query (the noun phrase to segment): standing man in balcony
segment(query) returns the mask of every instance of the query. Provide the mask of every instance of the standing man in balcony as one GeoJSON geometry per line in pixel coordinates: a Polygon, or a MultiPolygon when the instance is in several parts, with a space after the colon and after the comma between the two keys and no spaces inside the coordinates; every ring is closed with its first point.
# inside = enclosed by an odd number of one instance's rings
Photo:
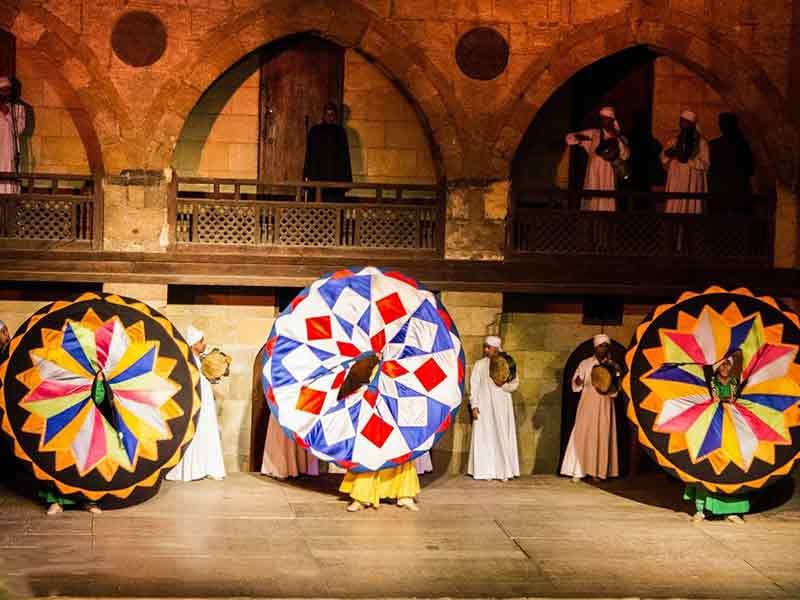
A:
{"type": "MultiPolygon", "coordinates": [[[[3,76],[0,80],[0,172],[18,172],[20,156],[20,137],[26,126],[26,114],[25,107],[19,102],[10,78],[3,76]]],[[[0,194],[11,194],[20,192],[17,181],[0,179],[0,194]]]]}
{"type": "Polygon", "coordinates": [[[750,212],[753,208],[748,202],[752,193],[751,177],[755,174],[755,165],[751,147],[740,128],[736,114],[729,112],[719,113],[718,121],[721,136],[709,142],[710,157],[709,180],[709,187],[719,205],[710,210],[718,209],[723,211],[750,212]]]}
{"type": "MultiPolygon", "coordinates": [[[[346,130],[338,122],[339,113],[337,105],[332,102],[327,102],[323,109],[322,122],[310,128],[307,137],[303,176],[306,181],[323,181],[352,182],[352,174],[349,147],[346,130]]],[[[341,188],[323,190],[325,200],[341,201],[345,198],[346,189],[341,188]]]]}
{"type": "MultiPolygon", "coordinates": [[[[707,175],[710,164],[709,144],[702,135],[697,125],[697,113],[685,109],[680,116],[678,134],[666,144],[661,158],[667,172],[666,192],[704,193],[708,192],[707,175]]],[[[666,201],[665,213],[699,214],[703,212],[702,198],[671,198],[666,201]]]]}
{"type": "Polygon", "coordinates": [[[484,356],[473,365],[470,381],[470,404],[472,423],[472,434],[467,473],[476,479],[505,481],[519,476],[520,472],[514,409],[511,394],[519,388],[519,380],[516,378],[500,386],[496,385],[490,376],[490,358],[501,351],[501,339],[496,336],[488,336],[485,340],[483,351],[484,356]]]}
{"type": "MultiPolygon", "coordinates": [[[[617,189],[617,177],[614,165],[628,160],[630,156],[627,140],[621,135],[620,126],[616,118],[614,107],[606,106],[599,111],[600,127],[566,134],[566,143],[570,146],[581,146],[588,154],[589,158],[584,181],[584,190],[596,190],[613,191],[617,189]]],[[[616,211],[616,199],[611,197],[582,197],[581,209],[589,211],[616,211]]]]}

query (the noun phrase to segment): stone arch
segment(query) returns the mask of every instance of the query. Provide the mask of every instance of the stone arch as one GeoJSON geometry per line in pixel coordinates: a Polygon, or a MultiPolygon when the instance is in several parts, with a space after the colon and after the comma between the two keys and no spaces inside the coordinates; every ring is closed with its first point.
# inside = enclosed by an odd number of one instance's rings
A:
{"type": "Polygon", "coordinates": [[[446,84],[447,78],[431,62],[419,47],[410,42],[401,32],[374,13],[353,0],[315,0],[299,3],[294,0],[278,0],[233,18],[208,34],[199,46],[199,50],[181,64],[170,79],[163,84],[148,112],[152,117],[145,125],[144,130],[156,132],[146,150],[147,168],[163,168],[169,164],[185,119],[206,89],[232,65],[259,48],[273,41],[296,34],[309,33],[331,40],[347,48],[356,50],[376,64],[410,101],[428,135],[434,160],[448,178],[461,177],[464,149],[464,133],[461,127],[463,110],[446,84]]]}
{"type": "Polygon", "coordinates": [[[30,2],[21,2],[11,30],[18,39],[18,51],[46,72],[48,78],[64,100],[76,100],[83,110],[73,110],[73,118],[83,141],[92,171],[102,173],[108,170],[117,170],[127,165],[133,140],[126,133],[132,129],[120,98],[91,49],[79,39],[79,34],[43,7],[30,2]]]}
{"type": "Polygon", "coordinates": [[[762,68],[739,47],[728,41],[708,24],[676,11],[665,11],[654,14],[635,14],[631,11],[623,11],[610,18],[602,18],[581,27],[553,47],[529,66],[515,84],[515,92],[497,116],[494,126],[497,135],[490,148],[494,168],[499,172],[507,172],[522,137],[538,111],[552,94],[579,70],[601,59],[631,47],[643,45],[684,65],[698,74],[740,115],[743,126],[750,132],[758,153],[768,159],[769,174],[783,184],[792,185],[797,175],[797,147],[798,133],[785,109],[783,96],[762,68]]]}

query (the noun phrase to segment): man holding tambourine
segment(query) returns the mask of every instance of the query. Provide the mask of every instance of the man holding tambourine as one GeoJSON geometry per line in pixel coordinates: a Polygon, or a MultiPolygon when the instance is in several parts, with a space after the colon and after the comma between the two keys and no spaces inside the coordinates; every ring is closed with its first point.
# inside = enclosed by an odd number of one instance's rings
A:
{"type": "Polygon", "coordinates": [[[614,399],[618,391],[618,385],[621,375],[621,369],[610,357],[610,338],[604,334],[597,334],[593,339],[595,354],[580,363],[572,379],[572,391],[581,393],[574,426],[571,433],[561,469],[561,474],[571,476],[575,482],[586,476],[602,479],[618,476],[618,463],[617,440],[614,399]]]}

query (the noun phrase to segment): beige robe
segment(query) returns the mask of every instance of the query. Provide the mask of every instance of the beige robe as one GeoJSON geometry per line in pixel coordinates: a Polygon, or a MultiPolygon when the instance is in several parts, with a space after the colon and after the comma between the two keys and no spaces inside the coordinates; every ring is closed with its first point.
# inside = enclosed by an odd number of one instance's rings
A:
{"type": "MultiPolygon", "coordinates": [[[[588,129],[575,133],[566,134],[566,143],[571,146],[577,145],[583,148],[588,154],[589,158],[584,181],[584,190],[616,190],[616,176],[611,163],[598,156],[595,152],[602,140],[601,129],[588,129]],[[576,136],[588,136],[591,139],[580,141],[576,136]]],[[[581,209],[589,211],[616,211],[616,198],[584,197],[582,201],[581,209]]],[[[630,157],[630,151],[623,138],[619,136],[620,156],[624,161],[630,157]]]]}
{"type": "Polygon", "coordinates": [[[580,363],[572,379],[572,390],[581,393],[574,426],[571,433],[561,469],[561,475],[582,478],[588,475],[601,479],[618,476],[618,457],[616,423],[613,396],[599,394],[591,384],[591,369],[600,362],[594,355],[580,363]],[[576,383],[579,376],[583,383],[576,383]]]}
{"type": "MultiPolygon", "coordinates": [[[[677,142],[677,138],[671,139],[662,153],[661,160],[667,170],[666,192],[708,193],[707,176],[710,163],[709,146],[707,140],[699,134],[699,140],[695,153],[686,163],[682,163],[676,159],[667,157],[665,153],[668,149],[674,147],[677,142]]],[[[691,199],[671,198],[666,201],[665,212],[676,214],[701,214],[703,210],[702,199],[691,199]]]]}
{"type": "MultiPolygon", "coordinates": [[[[9,110],[8,114],[4,114],[0,113],[0,172],[15,172],[14,158],[19,142],[19,137],[25,129],[26,123],[26,114],[24,106],[17,104],[13,104],[13,110],[9,110]],[[14,128],[12,122],[12,112],[15,120],[17,139],[14,138],[14,128]]],[[[14,182],[6,180],[0,180],[0,194],[19,193],[19,185],[14,182]]]]}
{"type": "Polygon", "coordinates": [[[265,446],[262,461],[261,473],[275,478],[282,479],[289,477],[297,477],[302,474],[319,475],[319,467],[317,458],[288,438],[270,412],[265,446]]]}

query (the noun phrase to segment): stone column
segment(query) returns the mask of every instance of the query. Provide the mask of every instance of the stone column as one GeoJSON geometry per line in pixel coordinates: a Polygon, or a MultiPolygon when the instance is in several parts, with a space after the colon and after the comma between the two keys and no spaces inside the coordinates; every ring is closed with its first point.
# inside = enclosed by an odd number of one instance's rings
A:
{"type": "Polygon", "coordinates": [[[103,230],[104,250],[110,251],[166,252],[169,243],[169,217],[168,213],[170,182],[165,179],[161,172],[138,172],[106,177],[103,182],[104,194],[104,223],[103,230]]]}
{"type": "Polygon", "coordinates": [[[445,255],[447,259],[464,260],[502,260],[504,256],[506,230],[505,223],[508,211],[510,180],[503,180],[489,183],[461,182],[449,186],[447,197],[447,216],[445,242],[445,255]]]}

